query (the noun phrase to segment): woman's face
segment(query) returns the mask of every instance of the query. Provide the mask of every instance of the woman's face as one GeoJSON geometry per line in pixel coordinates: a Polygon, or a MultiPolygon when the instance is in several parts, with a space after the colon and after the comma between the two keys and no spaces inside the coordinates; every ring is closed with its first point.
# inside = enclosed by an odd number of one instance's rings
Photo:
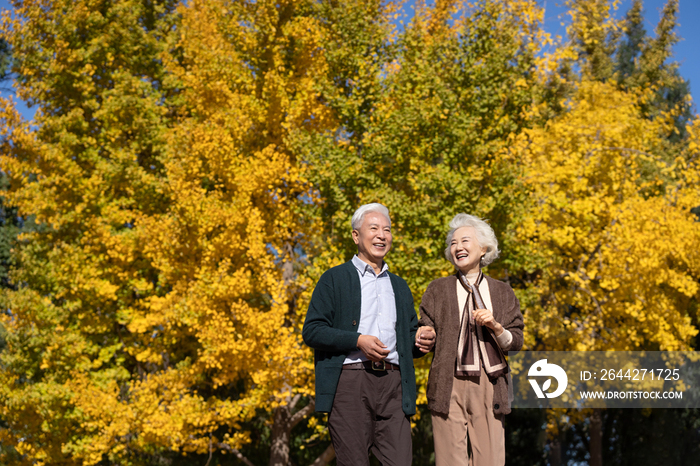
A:
{"type": "Polygon", "coordinates": [[[455,230],[450,246],[450,252],[452,261],[459,270],[466,274],[472,272],[478,271],[480,267],[480,261],[486,252],[486,248],[481,247],[477,239],[474,227],[463,227],[455,230]]]}

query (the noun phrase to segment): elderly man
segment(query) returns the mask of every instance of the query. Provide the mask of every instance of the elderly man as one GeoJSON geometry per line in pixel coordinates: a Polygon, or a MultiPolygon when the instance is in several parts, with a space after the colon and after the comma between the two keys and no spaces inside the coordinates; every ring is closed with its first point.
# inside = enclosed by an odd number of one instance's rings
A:
{"type": "Polygon", "coordinates": [[[338,465],[368,465],[370,448],[383,465],[411,465],[412,451],[409,416],[415,414],[416,388],[413,360],[431,350],[436,336],[431,327],[419,327],[410,289],[403,279],[389,272],[384,258],[392,246],[391,223],[387,207],[376,203],[361,206],[352,216],[352,237],[359,250],[351,261],[326,271],[319,280],[312,297],[303,330],[304,342],[315,350],[316,390],[316,411],[330,413],[328,423],[338,465]]]}

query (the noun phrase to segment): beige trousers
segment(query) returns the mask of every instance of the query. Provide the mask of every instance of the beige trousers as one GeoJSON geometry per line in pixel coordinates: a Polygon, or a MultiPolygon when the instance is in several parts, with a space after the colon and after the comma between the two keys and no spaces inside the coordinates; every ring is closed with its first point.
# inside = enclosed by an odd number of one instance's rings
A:
{"type": "Polygon", "coordinates": [[[482,368],[481,377],[454,377],[448,417],[433,412],[432,417],[436,466],[504,466],[505,460],[504,415],[493,415],[493,386],[482,368]]]}

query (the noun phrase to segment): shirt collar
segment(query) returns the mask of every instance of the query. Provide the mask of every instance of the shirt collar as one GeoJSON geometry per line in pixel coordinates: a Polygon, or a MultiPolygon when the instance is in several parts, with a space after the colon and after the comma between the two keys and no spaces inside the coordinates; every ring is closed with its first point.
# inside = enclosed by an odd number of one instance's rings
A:
{"type": "MultiPolygon", "coordinates": [[[[352,259],[353,264],[362,276],[369,270],[374,275],[374,270],[371,265],[368,264],[362,260],[355,254],[352,259]]],[[[377,275],[381,275],[388,270],[388,266],[386,262],[383,262],[381,272],[377,275]]]]}

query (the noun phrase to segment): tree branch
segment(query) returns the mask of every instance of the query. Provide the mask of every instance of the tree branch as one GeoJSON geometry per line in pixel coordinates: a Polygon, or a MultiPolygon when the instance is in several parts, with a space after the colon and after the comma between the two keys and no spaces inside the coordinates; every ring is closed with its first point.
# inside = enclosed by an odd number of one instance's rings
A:
{"type": "Polygon", "coordinates": [[[314,462],[311,466],[326,466],[329,462],[335,458],[335,451],[331,443],[326,449],[314,462]]]}
{"type": "Polygon", "coordinates": [[[218,447],[231,453],[248,466],[255,466],[252,462],[245,457],[238,449],[234,448],[227,444],[222,442],[217,445],[218,447]]]}
{"type": "Polygon", "coordinates": [[[295,427],[298,423],[306,417],[314,410],[315,406],[315,399],[311,398],[310,402],[303,408],[298,411],[291,417],[289,422],[290,430],[295,427]]]}
{"type": "Polygon", "coordinates": [[[210,463],[213,455],[213,448],[212,435],[210,432],[209,439],[209,456],[206,464],[205,465],[205,466],[209,466],[210,463]]]}
{"type": "Polygon", "coordinates": [[[301,394],[296,394],[291,400],[288,405],[290,411],[293,410],[296,405],[301,398],[301,394]]]}

